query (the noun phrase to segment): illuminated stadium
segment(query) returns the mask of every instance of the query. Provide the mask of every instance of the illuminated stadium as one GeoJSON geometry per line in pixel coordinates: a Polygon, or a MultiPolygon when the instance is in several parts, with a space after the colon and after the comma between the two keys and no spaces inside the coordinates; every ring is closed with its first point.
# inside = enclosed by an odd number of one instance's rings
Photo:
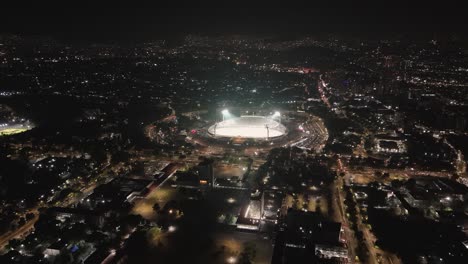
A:
{"type": "Polygon", "coordinates": [[[328,138],[327,130],[322,120],[312,114],[301,111],[281,109],[281,113],[278,109],[251,107],[231,107],[227,109],[204,109],[180,113],[179,123],[174,114],[164,118],[145,127],[145,133],[150,139],[159,144],[171,144],[182,139],[194,147],[201,153],[213,154],[228,151],[243,151],[247,155],[263,155],[264,151],[272,148],[292,146],[300,148],[321,151],[328,138]],[[166,123],[171,123],[171,130],[162,133],[161,127],[168,127],[166,123]],[[173,130],[174,126],[178,126],[178,130],[173,130]]]}
{"type": "Polygon", "coordinates": [[[233,116],[226,111],[223,111],[223,121],[216,123],[208,128],[209,134],[216,137],[229,137],[252,138],[258,139],[263,138],[267,139],[280,137],[286,134],[287,129],[279,121],[280,115],[278,112],[271,116],[243,116],[237,117],[233,116]]]}

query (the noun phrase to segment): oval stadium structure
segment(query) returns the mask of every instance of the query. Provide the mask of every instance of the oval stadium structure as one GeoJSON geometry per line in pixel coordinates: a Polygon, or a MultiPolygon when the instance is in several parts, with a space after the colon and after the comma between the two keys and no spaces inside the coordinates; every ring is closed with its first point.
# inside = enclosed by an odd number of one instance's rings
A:
{"type": "Polygon", "coordinates": [[[282,136],[286,133],[286,128],[281,124],[274,119],[263,116],[242,116],[228,119],[217,123],[209,127],[208,131],[212,136],[219,137],[230,137],[253,138],[274,138],[282,136]]]}

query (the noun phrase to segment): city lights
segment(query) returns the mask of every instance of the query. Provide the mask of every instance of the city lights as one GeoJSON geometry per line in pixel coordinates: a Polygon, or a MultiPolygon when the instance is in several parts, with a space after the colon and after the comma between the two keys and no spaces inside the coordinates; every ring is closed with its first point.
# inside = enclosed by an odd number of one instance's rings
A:
{"type": "Polygon", "coordinates": [[[346,13],[342,4],[323,11],[320,7],[274,8],[227,8],[153,8],[139,7],[134,13],[129,2],[124,10],[116,5],[88,5],[89,13],[75,8],[53,12],[42,2],[36,6],[22,5],[18,12],[3,11],[1,19],[11,18],[0,38],[0,263],[262,263],[467,263],[468,247],[467,225],[468,179],[468,36],[463,8],[458,15],[444,8],[450,5],[440,1],[434,11],[425,4],[417,8],[382,5],[384,11],[353,5],[346,13]],[[439,19],[448,25],[452,17],[457,27],[437,25],[439,19]],[[392,15],[403,11],[403,19],[392,15]]]}

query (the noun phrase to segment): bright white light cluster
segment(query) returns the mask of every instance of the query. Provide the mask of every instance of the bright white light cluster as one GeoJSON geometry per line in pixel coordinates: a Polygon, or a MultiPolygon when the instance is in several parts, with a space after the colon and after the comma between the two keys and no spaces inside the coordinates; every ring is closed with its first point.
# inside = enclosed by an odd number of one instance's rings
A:
{"type": "Polygon", "coordinates": [[[232,137],[255,138],[272,138],[281,136],[286,133],[286,128],[281,124],[277,121],[272,118],[261,116],[242,116],[228,119],[218,123],[212,126],[208,129],[209,133],[218,137],[232,137]]]}

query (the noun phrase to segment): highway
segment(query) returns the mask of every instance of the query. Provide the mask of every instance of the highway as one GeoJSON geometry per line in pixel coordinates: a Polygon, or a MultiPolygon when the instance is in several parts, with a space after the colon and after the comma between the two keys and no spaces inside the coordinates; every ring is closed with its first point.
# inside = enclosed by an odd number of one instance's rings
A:
{"type": "Polygon", "coordinates": [[[39,216],[38,212],[36,212],[33,219],[32,219],[28,221],[22,226],[13,231],[8,232],[0,236],[0,248],[2,248],[7,245],[9,241],[16,238],[20,238],[24,237],[34,228],[34,224],[36,223],[39,218],[39,216]]]}
{"type": "MultiPolygon", "coordinates": [[[[401,260],[396,255],[376,247],[375,243],[377,239],[373,233],[367,225],[362,222],[363,214],[358,206],[356,206],[356,211],[357,225],[359,230],[362,231],[365,245],[369,255],[367,263],[378,264],[400,264],[401,260]]],[[[336,196],[338,196],[339,207],[342,217],[341,222],[349,226],[347,217],[345,217],[343,208],[344,206],[344,200],[345,194],[343,190],[343,184],[350,185],[356,179],[356,175],[348,170],[341,158],[337,158],[337,165],[338,173],[344,173],[344,177],[335,181],[338,181],[336,188],[336,196]]],[[[348,230],[347,234],[347,238],[350,239],[349,244],[350,254],[351,250],[357,247],[357,241],[353,231],[346,227],[345,231],[348,230]]],[[[375,180],[375,176],[371,175],[374,182],[375,180]]]]}

